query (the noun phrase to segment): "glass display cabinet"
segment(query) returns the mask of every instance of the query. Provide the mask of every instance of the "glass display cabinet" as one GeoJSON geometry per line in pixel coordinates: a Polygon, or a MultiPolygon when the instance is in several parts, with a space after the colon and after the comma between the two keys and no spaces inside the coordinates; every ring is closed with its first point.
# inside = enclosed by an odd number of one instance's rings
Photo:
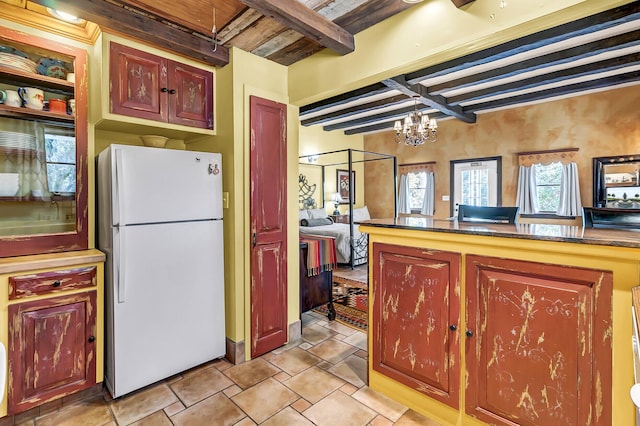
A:
{"type": "Polygon", "coordinates": [[[0,28],[0,257],[47,253],[86,249],[88,245],[87,218],[87,111],[86,51],[6,28],[0,28]]]}

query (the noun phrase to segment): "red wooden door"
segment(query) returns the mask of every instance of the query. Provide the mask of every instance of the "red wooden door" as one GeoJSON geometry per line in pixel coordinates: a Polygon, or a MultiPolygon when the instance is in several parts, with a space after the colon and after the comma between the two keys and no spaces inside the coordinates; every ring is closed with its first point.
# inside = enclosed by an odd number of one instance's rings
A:
{"type": "Polygon", "coordinates": [[[213,74],[209,71],[200,69],[173,61],[168,61],[169,95],[169,122],[200,128],[213,129],[213,74]]]}
{"type": "Polygon", "coordinates": [[[112,42],[110,42],[110,73],[111,93],[110,106],[111,112],[128,116],[161,121],[167,121],[167,101],[168,91],[160,91],[167,88],[167,60],[148,53],[112,42]]]}
{"type": "Polygon", "coordinates": [[[467,330],[466,362],[468,373],[466,412],[484,421],[498,425],[611,425],[611,347],[612,272],[469,255],[466,266],[467,330]]]}
{"type": "Polygon", "coordinates": [[[432,397],[454,408],[459,408],[460,375],[459,326],[460,307],[459,284],[461,269],[461,254],[386,244],[375,243],[373,247],[373,283],[374,295],[372,307],[374,340],[372,359],[373,369],[409,387],[432,397]]]}
{"type": "Polygon", "coordinates": [[[250,159],[251,193],[251,237],[252,241],[251,260],[251,357],[257,357],[284,344],[287,339],[287,289],[286,202],[286,105],[253,96],[250,99],[251,153],[250,159]]]}
{"type": "Polygon", "coordinates": [[[9,305],[9,379],[8,408],[9,414],[18,413],[89,387],[96,383],[96,360],[95,343],[96,313],[96,290],[83,293],[9,305]]]}

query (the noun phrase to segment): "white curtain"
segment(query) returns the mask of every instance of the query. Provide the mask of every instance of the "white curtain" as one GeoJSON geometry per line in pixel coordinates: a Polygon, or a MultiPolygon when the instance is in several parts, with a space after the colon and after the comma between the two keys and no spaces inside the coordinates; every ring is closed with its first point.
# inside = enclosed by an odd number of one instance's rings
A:
{"type": "Polygon", "coordinates": [[[400,181],[398,197],[398,209],[399,213],[404,214],[411,214],[410,201],[410,196],[408,184],[407,179],[408,176],[405,174],[400,174],[400,181]]]}
{"type": "Polygon", "coordinates": [[[423,202],[421,210],[421,214],[426,215],[432,216],[434,213],[434,203],[435,199],[434,190],[434,173],[429,171],[426,175],[426,184],[424,194],[423,202]]]}
{"type": "Polygon", "coordinates": [[[580,193],[577,164],[573,162],[567,164],[563,164],[560,194],[560,200],[556,214],[560,216],[582,216],[582,207],[580,193]]]}
{"type": "Polygon", "coordinates": [[[519,168],[518,187],[516,201],[516,205],[520,208],[519,213],[522,214],[534,214],[538,213],[535,167],[520,166],[519,168]]]}

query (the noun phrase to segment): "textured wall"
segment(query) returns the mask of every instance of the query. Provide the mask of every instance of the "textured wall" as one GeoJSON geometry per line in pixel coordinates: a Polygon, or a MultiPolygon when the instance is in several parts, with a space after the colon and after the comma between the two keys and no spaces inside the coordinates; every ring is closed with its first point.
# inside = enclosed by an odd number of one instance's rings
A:
{"type": "MultiPolygon", "coordinates": [[[[579,175],[583,205],[592,206],[592,157],[599,157],[640,153],[640,85],[506,110],[490,112],[479,115],[475,124],[468,124],[452,119],[439,122],[438,141],[415,148],[396,144],[393,131],[364,136],[364,150],[392,154],[398,156],[398,164],[435,161],[434,169],[436,186],[435,217],[446,218],[450,214],[449,201],[442,201],[442,195],[450,195],[450,161],[485,157],[502,156],[503,205],[514,205],[517,191],[517,152],[571,148],[579,148],[578,159],[579,175]]],[[[372,162],[367,164],[365,172],[365,200],[373,217],[393,217],[393,193],[388,183],[389,166],[372,162]]]]}

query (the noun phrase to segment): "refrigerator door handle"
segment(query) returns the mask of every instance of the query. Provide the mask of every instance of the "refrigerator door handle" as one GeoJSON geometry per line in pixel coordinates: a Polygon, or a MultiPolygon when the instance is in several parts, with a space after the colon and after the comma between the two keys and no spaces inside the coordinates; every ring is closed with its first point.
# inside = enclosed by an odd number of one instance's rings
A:
{"type": "Polygon", "coordinates": [[[118,225],[126,223],[123,218],[124,214],[123,204],[124,193],[123,195],[125,178],[124,171],[123,154],[121,149],[115,149],[115,174],[114,172],[115,180],[114,185],[113,210],[113,224],[118,225]]]}
{"type": "Polygon", "coordinates": [[[114,267],[115,271],[114,276],[115,281],[114,286],[117,292],[117,297],[118,303],[125,303],[125,275],[124,277],[126,255],[125,250],[126,245],[125,242],[125,227],[115,227],[114,229],[116,233],[114,240],[114,248],[113,253],[117,253],[114,259],[115,264],[114,267]]]}

